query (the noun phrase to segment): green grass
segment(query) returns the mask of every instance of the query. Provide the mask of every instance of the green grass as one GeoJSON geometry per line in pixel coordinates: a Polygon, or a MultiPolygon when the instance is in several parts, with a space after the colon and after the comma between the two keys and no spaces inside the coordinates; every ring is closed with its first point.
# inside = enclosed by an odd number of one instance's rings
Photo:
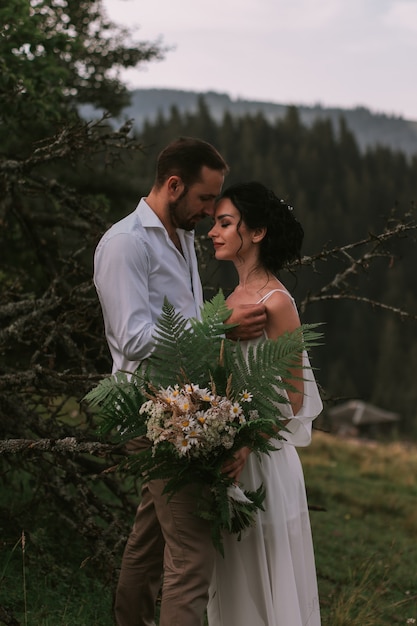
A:
{"type": "MultiPolygon", "coordinates": [[[[313,445],[299,451],[303,463],[310,505],[326,509],[310,511],[315,548],[323,626],[391,626],[417,623],[417,448],[397,444],[385,445],[348,442],[315,431],[313,445]]],[[[64,534],[46,514],[47,506],[35,511],[25,529],[26,547],[22,552],[22,528],[13,527],[3,514],[0,521],[0,607],[5,607],[22,626],[109,626],[113,624],[111,613],[112,587],[89,564],[85,543],[68,532],[64,534]]],[[[12,491],[1,488],[0,493],[0,511],[13,510],[21,498],[19,490],[12,491]]]]}
{"type": "Polygon", "coordinates": [[[83,567],[81,547],[76,537],[70,544],[61,543],[55,538],[52,542],[48,535],[48,529],[40,529],[26,535],[26,546],[23,552],[21,535],[13,546],[2,540],[0,556],[0,605],[22,625],[36,626],[110,626],[114,624],[111,615],[112,594],[110,587],[83,567]]]}
{"type": "Polygon", "coordinates": [[[323,624],[330,626],[392,626],[396,624],[417,623],[417,449],[398,444],[380,445],[344,441],[316,432],[312,446],[299,451],[304,468],[310,506],[324,507],[325,511],[310,511],[315,548],[323,624]]]}

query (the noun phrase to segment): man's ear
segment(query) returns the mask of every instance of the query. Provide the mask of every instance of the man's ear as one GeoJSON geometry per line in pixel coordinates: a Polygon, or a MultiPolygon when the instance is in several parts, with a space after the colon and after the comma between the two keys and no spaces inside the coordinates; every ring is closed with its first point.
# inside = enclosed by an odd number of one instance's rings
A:
{"type": "Polygon", "coordinates": [[[173,175],[168,178],[166,183],[168,192],[172,199],[176,200],[182,193],[184,189],[184,184],[181,178],[177,175],[173,175]]]}
{"type": "Polygon", "coordinates": [[[265,237],[267,230],[266,226],[261,228],[257,228],[253,230],[252,238],[252,242],[254,243],[258,243],[265,237]]]}

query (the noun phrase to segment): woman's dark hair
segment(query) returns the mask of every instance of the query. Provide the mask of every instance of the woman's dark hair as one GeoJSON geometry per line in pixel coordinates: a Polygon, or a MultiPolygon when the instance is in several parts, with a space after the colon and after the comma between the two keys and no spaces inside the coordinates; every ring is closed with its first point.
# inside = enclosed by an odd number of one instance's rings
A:
{"type": "Polygon", "coordinates": [[[200,180],[202,168],[205,166],[211,169],[220,171],[226,174],[229,168],[221,155],[212,145],[207,142],[197,138],[187,137],[181,137],[172,142],[162,150],[157,159],[156,174],[154,183],[156,187],[160,188],[169,177],[173,175],[179,176],[187,187],[192,185],[200,180]]]}
{"type": "Polygon", "coordinates": [[[260,262],[266,269],[275,274],[286,265],[301,258],[301,249],[304,236],[303,228],[294,216],[292,207],[276,196],[274,192],[258,182],[251,182],[232,185],[223,191],[218,200],[229,198],[241,214],[241,219],[249,229],[266,228],[266,234],[260,244],[260,262]]]}

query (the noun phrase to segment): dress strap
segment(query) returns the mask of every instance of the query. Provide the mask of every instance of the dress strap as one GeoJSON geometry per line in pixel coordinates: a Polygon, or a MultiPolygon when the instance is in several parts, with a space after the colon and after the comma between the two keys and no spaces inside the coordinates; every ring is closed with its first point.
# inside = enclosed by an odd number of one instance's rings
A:
{"type": "Polygon", "coordinates": [[[257,304],[259,304],[265,302],[272,294],[276,292],[280,292],[286,294],[294,303],[294,299],[289,292],[283,289],[274,289],[270,291],[257,302],[257,304]]]}

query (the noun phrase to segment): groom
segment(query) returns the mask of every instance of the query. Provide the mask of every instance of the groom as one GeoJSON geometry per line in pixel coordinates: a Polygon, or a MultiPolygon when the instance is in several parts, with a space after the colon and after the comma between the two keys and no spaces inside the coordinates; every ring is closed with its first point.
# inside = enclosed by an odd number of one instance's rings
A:
{"type": "MultiPolygon", "coordinates": [[[[113,371],[122,370],[133,372],[141,361],[149,355],[153,348],[155,324],[161,314],[165,296],[183,317],[198,317],[203,300],[194,245],[194,230],[196,223],[205,217],[213,215],[216,198],[220,193],[228,167],[223,158],[211,144],[195,138],[181,138],[172,142],[159,154],[154,183],[147,197],[141,199],[135,211],[111,227],[103,236],[96,249],[94,264],[94,279],[103,314],[106,337],[113,360],[113,371]]],[[[163,492],[164,482],[156,480],[143,485],[142,492],[133,527],[125,548],[115,600],[115,615],[118,626],[154,626],[155,601],[163,579],[160,626],[202,626],[214,560],[214,552],[208,523],[195,515],[195,504],[187,488],[176,494],[168,501],[163,492]]],[[[236,323],[235,338],[246,339],[261,336],[266,320],[264,304],[232,312],[227,323],[236,323]]],[[[145,438],[132,442],[131,449],[137,451],[150,443],[145,438]]]]}

